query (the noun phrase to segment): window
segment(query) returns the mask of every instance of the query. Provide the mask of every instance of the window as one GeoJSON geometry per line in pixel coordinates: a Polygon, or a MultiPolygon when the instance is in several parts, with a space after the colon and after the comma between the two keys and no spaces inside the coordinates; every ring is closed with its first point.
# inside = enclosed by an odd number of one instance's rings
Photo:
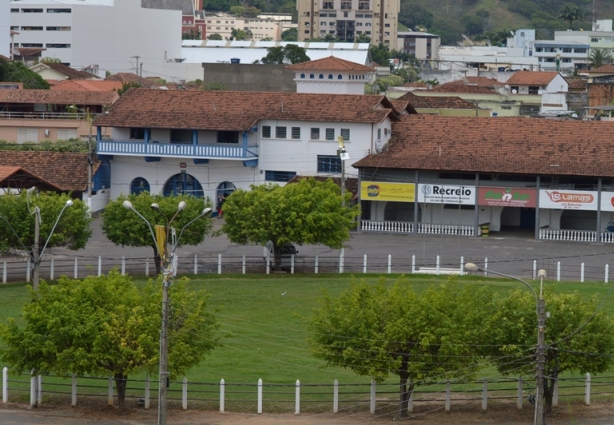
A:
{"type": "Polygon", "coordinates": [[[335,140],[335,130],[332,128],[328,128],[325,130],[326,140],[335,140]]]}
{"type": "Polygon", "coordinates": [[[145,133],[144,128],[130,128],[130,139],[144,140],[145,136],[145,133]]]}
{"type": "Polygon", "coordinates": [[[341,9],[343,10],[347,10],[351,9],[351,6],[352,2],[350,1],[342,0],[341,3],[341,9]]]}
{"type": "Polygon", "coordinates": [[[23,43],[22,42],[21,47],[34,47],[41,48],[43,47],[42,43],[23,43]]]}
{"type": "Polygon", "coordinates": [[[265,181],[287,182],[291,180],[295,175],[296,177],[296,172],[286,171],[272,171],[266,170],[265,173],[265,181]]]}
{"type": "Polygon", "coordinates": [[[531,94],[538,94],[539,90],[539,86],[529,86],[528,93],[531,94]]]}
{"type": "Polygon", "coordinates": [[[170,139],[171,143],[188,144],[192,144],[192,131],[183,129],[171,129],[170,134],[170,139]]]}
{"type": "Polygon", "coordinates": [[[71,46],[70,44],[56,43],[47,43],[46,46],[48,48],[70,48],[71,46]]]}
{"type": "Polygon", "coordinates": [[[57,140],[65,140],[76,139],[78,138],[77,129],[58,129],[57,132],[57,140]]]}
{"type": "Polygon", "coordinates": [[[310,79],[314,79],[315,75],[314,77],[314,74],[310,74],[310,79]]]}
{"type": "Polygon", "coordinates": [[[342,79],[342,75],[340,73],[338,76],[339,81],[340,80],[342,79]]]}
{"type": "Polygon", "coordinates": [[[324,75],[323,74],[319,74],[319,79],[323,79],[324,77],[324,75]]]}
{"type": "Polygon", "coordinates": [[[29,9],[22,9],[21,12],[24,13],[43,13],[43,9],[33,8],[34,9],[27,8],[29,9]]]}
{"type": "Polygon", "coordinates": [[[585,48],[575,48],[574,51],[574,53],[583,53],[581,54],[587,53],[587,49],[585,48]]]}
{"type": "Polygon", "coordinates": [[[377,139],[381,139],[381,130],[379,127],[377,130],[377,139]]]}
{"type": "Polygon", "coordinates": [[[150,186],[148,182],[145,178],[140,177],[136,177],[132,182],[130,188],[130,193],[138,195],[140,193],[144,191],[150,191],[150,186]]]}
{"type": "Polygon", "coordinates": [[[239,142],[239,132],[233,131],[218,131],[217,136],[217,143],[235,143],[235,144],[239,142]]]}
{"type": "Polygon", "coordinates": [[[22,29],[20,30],[25,31],[42,31],[43,29],[43,27],[41,26],[24,26],[20,28],[22,29]]]}
{"type": "Polygon", "coordinates": [[[592,39],[591,37],[591,42],[595,43],[599,41],[599,39],[594,37],[592,39]]]}
{"type": "Polygon", "coordinates": [[[17,130],[17,142],[18,144],[22,144],[26,142],[38,142],[38,129],[34,128],[21,128],[17,130]]]}
{"type": "Polygon", "coordinates": [[[311,140],[319,140],[320,138],[320,129],[318,128],[311,128],[311,140]]]}
{"type": "Polygon", "coordinates": [[[19,13],[19,9],[12,8],[11,11],[11,13],[19,13]]]}
{"type": "MultiPolygon", "coordinates": [[[[369,5],[369,1],[359,1],[358,7],[359,5],[359,10],[368,10],[370,9],[369,5]]],[[[362,17],[361,15],[360,17],[362,17]]],[[[358,18],[358,15],[357,16],[358,18]]]]}
{"type": "Polygon", "coordinates": [[[333,75],[331,74],[329,74],[328,77],[328,79],[333,79],[333,75]]]}
{"type": "Polygon", "coordinates": [[[48,8],[47,11],[47,13],[71,13],[71,9],[67,8],[48,8]]]}
{"type": "Polygon", "coordinates": [[[342,127],[341,131],[341,135],[345,141],[349,141],[350,139],[350,129],[343,129],[342,127]]]}
{"type": "Polygon", "coordinates": [[[564,53],[571,53],[572,51],[572,49],[570,48],[564,48],[562,49],[564,53]]]}
{"type": "Polygon", "coordinates": [[[68,26],[56,27],[49,26],[45,28],[47,29],[45,30],[50,31],[70,31],[71,29],[72,28],[68,26]]]}
{"type": "Polygon", "coordinates": [[[292,127],[291,130],[291,135],[292,139],[301,139],[301,128],[299,127],[292,127]]]}
{"type": "Polygon", "coordinates": [[[323,4],[322,9],[333,9],[334,7],[334,2],[330,1],[324,1],[323,4]]]}
{"type": "Polygon", "coordinates": [[[276,135],[275,137],[279,139],[285,139],[287,135],[287,128],[285,127],[277,126],[276,129],[276,135]]]}
{"type": "Polygon", "coordinates": [[[326,173],[337,173],[341,172],[341,159],[337,156],[332,156],[318,155],[317,160],[317,172],[326,173]]]}
{"type": "Polygon", "coordinates": [[[271,138],[271,127],[269,126],[263,126],[262,129],[262,138],[271,138]]]}

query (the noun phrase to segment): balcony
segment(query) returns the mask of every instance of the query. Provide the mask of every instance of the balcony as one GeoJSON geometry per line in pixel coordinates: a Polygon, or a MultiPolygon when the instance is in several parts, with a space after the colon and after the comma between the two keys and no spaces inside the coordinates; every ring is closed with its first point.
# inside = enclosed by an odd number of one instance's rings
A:
{"type": "Polygon", "coordinates": [[[98,142],[98,154],[105,155],[135,156],[152,157],[172,157],[208,159],[247,160],[258,158],[258,146],[240,146],[218,145],[199,145],[168,143],[154,143],[156,142],[145,143],[141,141],[106,141],[102,140],[98,142]]]}

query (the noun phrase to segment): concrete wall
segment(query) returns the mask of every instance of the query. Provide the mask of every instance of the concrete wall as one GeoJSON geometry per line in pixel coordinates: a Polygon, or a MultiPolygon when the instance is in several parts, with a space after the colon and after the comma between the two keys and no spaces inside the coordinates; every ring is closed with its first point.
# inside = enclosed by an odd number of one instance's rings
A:
{"type": "Polygon", "coordinates": [[[10,0],[0,0],[0,55],[10,58],[10,41],[11,43],[10,34],[10,0]]]}
{"type": "Polygon", "coordinates": [[[295,72],[285,69],[285,65],[251,64],[231,64],[223,63],[219,64],[203,63],[203,76],[202,78],[205,83],[217,83],[225,85],[227,90],[234,91],[296,92],[296,84],[294,80],[295,72]]]}

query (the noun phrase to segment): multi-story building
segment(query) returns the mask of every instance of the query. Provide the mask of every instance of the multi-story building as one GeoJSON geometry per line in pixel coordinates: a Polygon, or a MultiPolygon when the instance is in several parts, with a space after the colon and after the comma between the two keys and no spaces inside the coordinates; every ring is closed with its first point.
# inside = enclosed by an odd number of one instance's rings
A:
{"type": "Polygon", "coordinates": [[[232,30],[238,30],[249,31],[251,34],[250,40],[258,41],[266,39],[273,41],[277,41],[281,40],[281,35],[283,31],[297,26],[291,22],[291,15],[264,15],[257,17],[238,17],[234,15],[225,13],[217,13],[215,14],[209,14],[206,19],[207,31],[208,35],[218,34],[225,40],[230,40],[232,36],[232,30]]]}
{"type": "Polygon", "coordinates": [[[417,31],[410,31],[408,32],[398,32],[398,34],[396,50],[406,52],[412,55],[419,60],[434,60],[438,59],[438,51],[441,44],[440,35],[417,31]]]}
{"type": "Polygon", "coordinates": [[[398,22],[398,17],[400,10],[400,0],[297,0],[298,20],[298,41],[306,41],[313,39],[323,39],[328,36],[333,36],[337,41],[354,42],[360,36],[370,37],[371,44],[376,45],[382,43],[392,49],[397,46],[398,22]]]}

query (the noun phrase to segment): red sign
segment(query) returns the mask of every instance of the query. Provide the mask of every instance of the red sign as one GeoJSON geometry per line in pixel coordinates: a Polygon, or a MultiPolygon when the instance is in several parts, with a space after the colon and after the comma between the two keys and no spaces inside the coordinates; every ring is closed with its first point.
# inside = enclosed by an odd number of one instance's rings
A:
{"type": "Polygon", "coordinates": [[[179,164],[180,168],[184,168],[183,169],[187,168],[187,164],[183,162],[182,162],[179,164]]]}
{"type": "Polygon", "coordinates": [[[519,207],[536,208],[537,190],[533,189],[525,189],[498,187],[479,187],[478,194],[478,205],[489,206],[498,206],[519,207]]]}

